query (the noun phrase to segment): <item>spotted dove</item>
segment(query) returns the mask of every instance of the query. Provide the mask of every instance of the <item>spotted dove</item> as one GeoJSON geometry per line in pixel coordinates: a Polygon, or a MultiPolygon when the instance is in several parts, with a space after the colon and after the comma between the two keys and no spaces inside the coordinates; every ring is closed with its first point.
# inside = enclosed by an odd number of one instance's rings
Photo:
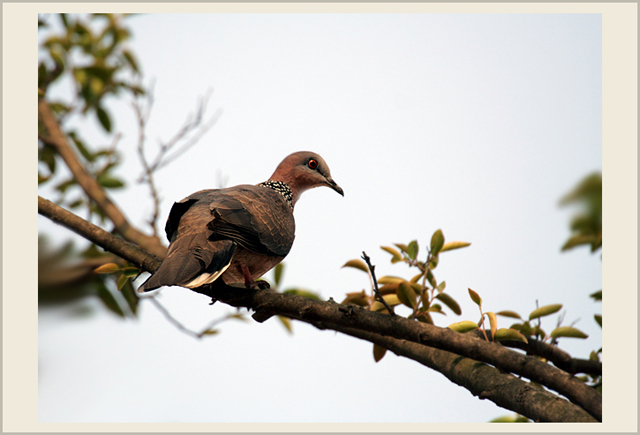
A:
{"type": "Polygon", "coordinates": [[[221,189],[201,190],[173,204],[164,230],[170,243],[167,255],[155,273],[139,287],[138,292],[147,292],[163,286],[178,286],[193,288],[212,283],[219,278],[227,285],[242,285],[248,288],[254,285],[256,280],[283,260],[292,247],[295,229],[293,210],[302,192],[318,186],[327,186],[344,196],[343,191],[331,177],[329,168],[323,158],[316,153],[303,151],[291,154],[282,161],[268,181],[255,185],[242,185],[221,189]]]}

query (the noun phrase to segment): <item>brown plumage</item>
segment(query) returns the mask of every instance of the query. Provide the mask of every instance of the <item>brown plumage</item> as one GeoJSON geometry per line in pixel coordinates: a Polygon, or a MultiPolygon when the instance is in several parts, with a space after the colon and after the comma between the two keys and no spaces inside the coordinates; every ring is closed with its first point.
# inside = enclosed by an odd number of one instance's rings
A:
{"type": "Polygon", "coordinates": [[[240,185],[223,189],[201,190],[174,204],[167,220],[165,231],[170,244],[167,255],[158,269],[137,291],[142,292],[150,291],[163,286],[178,286],[193,288],[221,279],[228,285],[243,283],[247,287],[284,259],[293,244],[295,229],[293,209],[302,192],[318,186],[328,186],[343,196],[343,191],[332,179],[327,164],[317,153],[303,151],[291,154],[282,161],[268,181],[255,185],[240,185]]]}

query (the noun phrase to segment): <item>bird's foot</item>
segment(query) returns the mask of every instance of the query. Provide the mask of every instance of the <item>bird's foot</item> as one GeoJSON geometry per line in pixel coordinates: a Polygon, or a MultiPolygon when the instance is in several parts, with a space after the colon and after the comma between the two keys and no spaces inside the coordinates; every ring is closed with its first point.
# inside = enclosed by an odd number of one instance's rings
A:
{"type": "Polygon", "coordinates": [[[258,288],[256,289],[262,290],[266,290],[270,288],[270,286],[269,282],[263,280],[259,280],[254,282],[254,286],[258,288]]]}

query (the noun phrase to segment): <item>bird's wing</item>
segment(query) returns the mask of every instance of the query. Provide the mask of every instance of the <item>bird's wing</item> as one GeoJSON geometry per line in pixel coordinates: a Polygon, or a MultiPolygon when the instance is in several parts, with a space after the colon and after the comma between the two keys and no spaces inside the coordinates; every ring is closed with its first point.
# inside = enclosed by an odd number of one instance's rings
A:
{"type": "Polygon", "coordinates": [[[215,196],[215,191],[200,191],[174,204],[170,212],[165,228],[166,234],[171,243],[168,249],[167,255],[158,269],[138,290],[143,292],[152,290],[162,286],[180,285],[185,286],[203,274],[217,277],[230,263],[237,246],[232,240],[220,240],[214,241],[209,239],[211,232],[207,228],[207,224],[211,219],[208,198],[215,196]]]}
{"type": "Polygon", "coordinates": [[[265,255],[284,257],[289,253],[294,240],[295,224],[292,211],[284,199],[282,195],[269,188],[250,185],[241,185],[219,191],[210,198],[209,206],[213,219],[206,225],[212,233],[209,239],[214,240],[229,239],[248,250],[265,255]]]}

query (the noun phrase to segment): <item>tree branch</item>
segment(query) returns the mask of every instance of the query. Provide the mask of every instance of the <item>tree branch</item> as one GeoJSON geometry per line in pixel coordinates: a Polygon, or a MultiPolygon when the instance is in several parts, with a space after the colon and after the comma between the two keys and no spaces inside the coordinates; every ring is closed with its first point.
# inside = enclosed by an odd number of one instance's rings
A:
{"type": "Polygon", "coordinates": [[[520,341],[500,341],[499,343],[507,347],[517,348],[526,351],[528,354],[542,357],[552,362],[557,367],[571,374],[584,373],[597,376],[602,375],[602,362],[576,358],[572,358],[569,354],[557,347],[529,337],[528,344],[520,341]]]}
{"type": "MultiPolygon", "coordinates": [[[[556,395],[522,380],[508,373],[501,372],[497,369],[486,364],[445,351],[357,329],[341,328],[341,333],[377,344],[401,356],[414,360],[446,376],[450,381],[467,389],[475,396],[481,399],[487,399],[499,406],[516,412],[538,422],[596,422],[597,420],[580,407],[556,395]]],[[[318,329],[326,329],[318,323],[318,329]]]]}
{"type": "Polygon", "coordinates": [[[100,208],[113,223],[116,231],[126,239],[143,247],[153,254],[162,258],[166,255],[166,248],[161,243],[159,237],[152,237],[140,232],[130,224],[120,210],[106,194],[104,190],[91,175],[87,173],[68,143],[67,139],[49,105],[44,99],[39,99],[38,106],[39,121],[43,124],[47,132],[46,136],[40,133],[39,137],[42,141],[54,147],[67,166],[78,183],[84,191],[100,208]]]}
{"type": "Polygon", "coordinates": [[[397,316],[392,316],[367,310],[357,305],[345,305],[311,300],[303,297],[269,291],[247,292],[231,287],[221,285],[216,281],[211,285],[198,288],[193,290],[237,307],[246,307],[255,310],[254,319],[261,322],[275,314],[282,315],[308,323],[321,322],[332,329],[340,331],[344,327],[359,329],[436,348],[490,364],[502,370],[522,376],[556,391],[583,408],[598,420],[602,419],[602,405],[601,394],[578,379],[559,369],[532,357],[515,352],[496,343],[480,340],[473,336],[459,333],[447,328],[442,328],[397,316]]]}
{"type": "Polygon", "coordinates": [[[135,265],[142,270],[151,271],[155,271],[161,263],[161,259],[118,237],[109,233],[87,221],[53,203],[39,196],[38,197],[38,213],[63,226],[75,232],[81,236],[101,247],[105,250],[113,253],[135,265]]]}
{"type": "MultiPolygon", "coordinates": [[[[496,343],[483,341],[469,335],[400,317],[370,311],[358,306],[316,301],[296,295],[277,293],[271,290],[255,291],[230,287],[216,280],[212,285],[204,286],[193,290],[233,306],[254,309],[254,319],[261,322],[276,314],[285,316],[312,324],[321,323],[325,327],[338,331],[354,329],[431,347],[490,364],[499,369],[525,377],[560,393],[600,421],[602,417],[602,397],[600,393],[569,374],[539,360],[513,351],[496,343]]],[[[159,267],[160,260],[46,200],[39,197],[39,212],[64,225],[97,244],[148,271],[153,272],[159,267]]]]}

